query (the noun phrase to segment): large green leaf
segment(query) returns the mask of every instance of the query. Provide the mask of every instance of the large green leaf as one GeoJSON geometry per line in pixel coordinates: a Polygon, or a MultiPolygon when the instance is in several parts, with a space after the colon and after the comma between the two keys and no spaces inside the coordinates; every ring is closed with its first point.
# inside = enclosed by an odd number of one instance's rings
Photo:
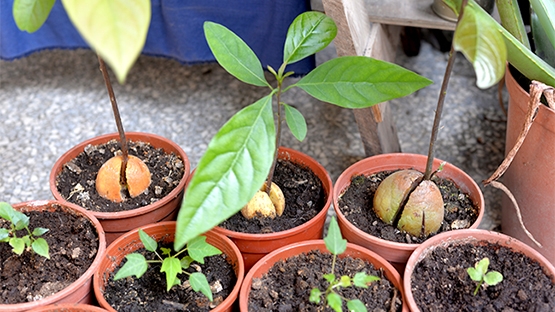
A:
{"type": "Polygon", "coordinates": [[[269,172],[272,163],[275,150],[275,128],[272,109],[272,94],[246,107],[234,115],[218,132],[210,142],[206,152],[200,160],[195,172],[188,186],[177,220],[174,249],[179,250],[191,239],[209,230],[239,211],[254,195],[264,182],[269,172]]]}
{"type": "Polygon", "coordinates": [[[403,97],[432,83],[432,81],[415,73],[397,65],[383,61],[363,56],[346,56],[333,59],[320,65],[292,86],[297,86],[319,100],[347,108],[363,108],[396,98],[403,97]]]}
{"type": "Polygon", "coordinates": [[[13,17],[17,26],[20,30],[32,33],[39,29],[44,23],[48,17],[55,2],[55,0],[14,0],[12,10],[13,17]]]}
{"type": "Polygon", "coordinates": [[[497,23],[489,19],[480,19],[477,12],[472,6],[468,6],[465,10],[464,14],[455,32],[453,43],[456,50],[462,52],[471,63],[475,70],[477,78],[477,86],[483,89],[491,87],[501,80],[504,74],[507,58],[507,53],[501,33],[496,30],[497,23]]]}
{"type": "Polygon", "coordinates": [[[324,14],[319,12],[310,11],[302,14],[296,17],[289,27],[284,48],[283,63],[288,64],[293,63],[318,52],[327,47],[335,37],[337,33],[337,28],[333,20],[324,14]]]}
{"type": "Polygon", "coordinates": [[[150,0],[89,0],[85,1],[79,0],[61,0],[69,17],[79,32],[87,42],[111,67],[120,83],[124,82],[128,72],[138,57],[144,46],[151,18],[151,7],[150,0]]]}
{"type": "Polygon", "coordinates": [[[552,50],[555,49],[555,1],[551,0],[530,0],[530,3],[535,14],[536,14],[541,25],[541,28],[545,34],[545,35],[549,42],[542,42],[542,45],[551,43],[552,50]]]}
{"type": "Polygon", "coordinates": [[[243,40],[230,30],[224,26],[213,22],[204,22],[204,28],[205,36],[208,44],[218,63],[227,71],[238,79],[246,83],[258,86],[270,86],[265,78],[262,66],[256,55],[248,45],[243,40]]]}

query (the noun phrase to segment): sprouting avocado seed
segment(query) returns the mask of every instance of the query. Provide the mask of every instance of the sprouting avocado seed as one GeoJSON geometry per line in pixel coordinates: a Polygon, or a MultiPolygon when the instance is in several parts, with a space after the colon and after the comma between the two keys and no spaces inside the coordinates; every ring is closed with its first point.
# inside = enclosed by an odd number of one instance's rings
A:
{"type": "Polygon", "coordinates": [[[257,216],[263,217],[274,218],[277,216],[281,216],[285,207],[285,201],[283,193],[277,184],[272,182],[269,196],[266,190],[266,184],[265,182],[261,188],[247,204],[241,210],[242,215],[249,220],[257,216]]]}
{"type": "Polygon", "coordinates": [[[416,237],[429,235],[438,231],[443,220],[444,214],[443,199],[438,187],[434,182],[427,180],[422,181],[423,173],[413,170],[401,170],[390,175],[382,181],[377,190],[374,197],[373,208],[378,217],[386,223],[394,225],[400,230],[416,237]]]}
{"type": "Polygon", "coordinates": [[[129,195],[133,198],[144,192],[149,186],[151,182],[151,177],[149,169],[143,161],[137,157],[129,155],[126,170],[126,179],[127,185],[123,187],[120,183],[120,176],[123,157],[119,155],[111,158],[103,164],[98,173],[96,180],[96,189],[99,195],[114,202],[123,202],[122,190],[126,187],[129,195]]]}

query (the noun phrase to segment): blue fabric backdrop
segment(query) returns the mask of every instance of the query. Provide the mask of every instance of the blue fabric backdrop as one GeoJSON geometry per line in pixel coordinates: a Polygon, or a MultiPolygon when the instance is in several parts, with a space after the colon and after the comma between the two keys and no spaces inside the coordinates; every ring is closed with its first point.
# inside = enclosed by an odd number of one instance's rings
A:
{"type": "MultiPolygon", "coordinates": [[[[255,52],[261,60],[263,66],[270,65],[276,69],[281,65],[283,54],[283,46],[288,27],[297,15],[310,9],[310,0],[152,0],[152,19],[143,53],[147,55],[169,57],[184,63],[197,63],[215,61],[205,40],[202,26],[205,21],[213,21],[224,25],[239,35],[255,52]]],[[[1,0],[0,5],[0,59],[12,60],[40,50],[61,48],[65,49],[88,48],[86,44],[71,23],[60,0],[57,0],[47,21],[38,31],[32,34],[20,31],[15,24],[12,14],[13,0],[1,0]]],[[[291,65],[287,68],[298,74],[305,74],[315,66],[314,56],[291,65]]]]}

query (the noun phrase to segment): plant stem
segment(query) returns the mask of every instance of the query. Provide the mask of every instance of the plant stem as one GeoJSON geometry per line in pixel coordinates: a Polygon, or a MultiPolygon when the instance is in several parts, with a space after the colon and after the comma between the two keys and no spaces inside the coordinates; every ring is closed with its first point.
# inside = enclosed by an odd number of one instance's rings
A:
{"type": "Polygon", "coordinates": [[[277,77],[278,84],[276,97],[277,101],[277,120],[276,139],[275,144],[276,148],[274,153],[274,157],[271,168],[266,181],[266,192],[269,196],[273,177],[277,163],[279,148],[281,140],[282,117],[281,106],[281,99],[283,78],[280,73],[277,77]]]}
{"type": "MultiPolygon", "coordinates": [[[[447,89],[453,66],[456,59],[456,53],[453,42],[450,49],[448,61],[444,75],[436,109],[434,119],[430,141],[428,154],[427,159],[426,167],[423,180],[430,180],[433,172],[433,168],[434,152],[435,144],[439,130],[440,120],[441,122],[441,116],[447,91],[447,89]]],[[[467,4],[467,0],[463,0],[458,18],[457,24],[462,18],[464,13],[464,9],[467,4]]]]}
{"type": "Polygon", "coordinates": [[[107,70],[106,65],[99,55],[98,58],[100,66],[100,71],[102,72],[106,87],[108,92],[112,107],[115,120],[119,134],[120,138],[122,154],[122,159],[123,157],[120,173],[120,184],[126,188],[127,184],[126,177],[126,170],[128,159],[128,151],[127,142],[117,103],[110,79],[107,70]]]}

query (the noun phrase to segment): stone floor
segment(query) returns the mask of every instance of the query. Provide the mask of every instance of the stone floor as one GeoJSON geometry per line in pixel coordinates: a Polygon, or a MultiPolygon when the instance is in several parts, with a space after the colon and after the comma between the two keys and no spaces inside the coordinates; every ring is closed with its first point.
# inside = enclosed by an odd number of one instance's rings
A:
{"type": "MultiPolygon", "coordinates": [[[[89,50],[59,50],[39,52],[11,62],[0,61],[0,169],[0,200],[12,203],[31,200],[52,198],[48,184],[50,169],[59,156],[75,144],[97,135],[116,131],[110,104],[98,66],[96,56],[89,50]]],[[[124,85],[114,85],[125,130],[149,132],[165,136],[178,143],[187,153],[194,169],[210,140],[222,124],[242,107],[265,95],[266,89],[248,86],[236,80],[215,64],[184,65],[172,60],[142,56],[134,66],[124,85]]],[[[464,170],[479,183],[490,175],[501,161],[504,147],[505,117],[498,103],[496,88],[481,90],[476,88],[473,70],[463,57],[459,55],[451,80],[437,145],[436,157],[450,162],[464,170]]],[[[360,136],[351,111],[315,100],[296,88],[283,99],[289,104],[294,105],[305,115],[308,125],[308,135],[304,142],[297,142],[289,132],[285,130],[283,144],[309,154],[325,166],[334,181],[345,168],[364,157],[360,136]]],[[[391,102],[403,152],[426,154],[437,97],[448,54],[435,49],[424,41],[419,56],[407,57],[401,51],[397,58],[397,63],[432,79],[434,84],[410,96],[391,102]]],[[[501,194],[489,188],[484,190],[486,201],[486,214],[480,228],[495,229],[500,222],[499,203],[501,194]]],[[[316,55],[319,63],[334,56],[335,50],[331,47],[316,55]]]]}

